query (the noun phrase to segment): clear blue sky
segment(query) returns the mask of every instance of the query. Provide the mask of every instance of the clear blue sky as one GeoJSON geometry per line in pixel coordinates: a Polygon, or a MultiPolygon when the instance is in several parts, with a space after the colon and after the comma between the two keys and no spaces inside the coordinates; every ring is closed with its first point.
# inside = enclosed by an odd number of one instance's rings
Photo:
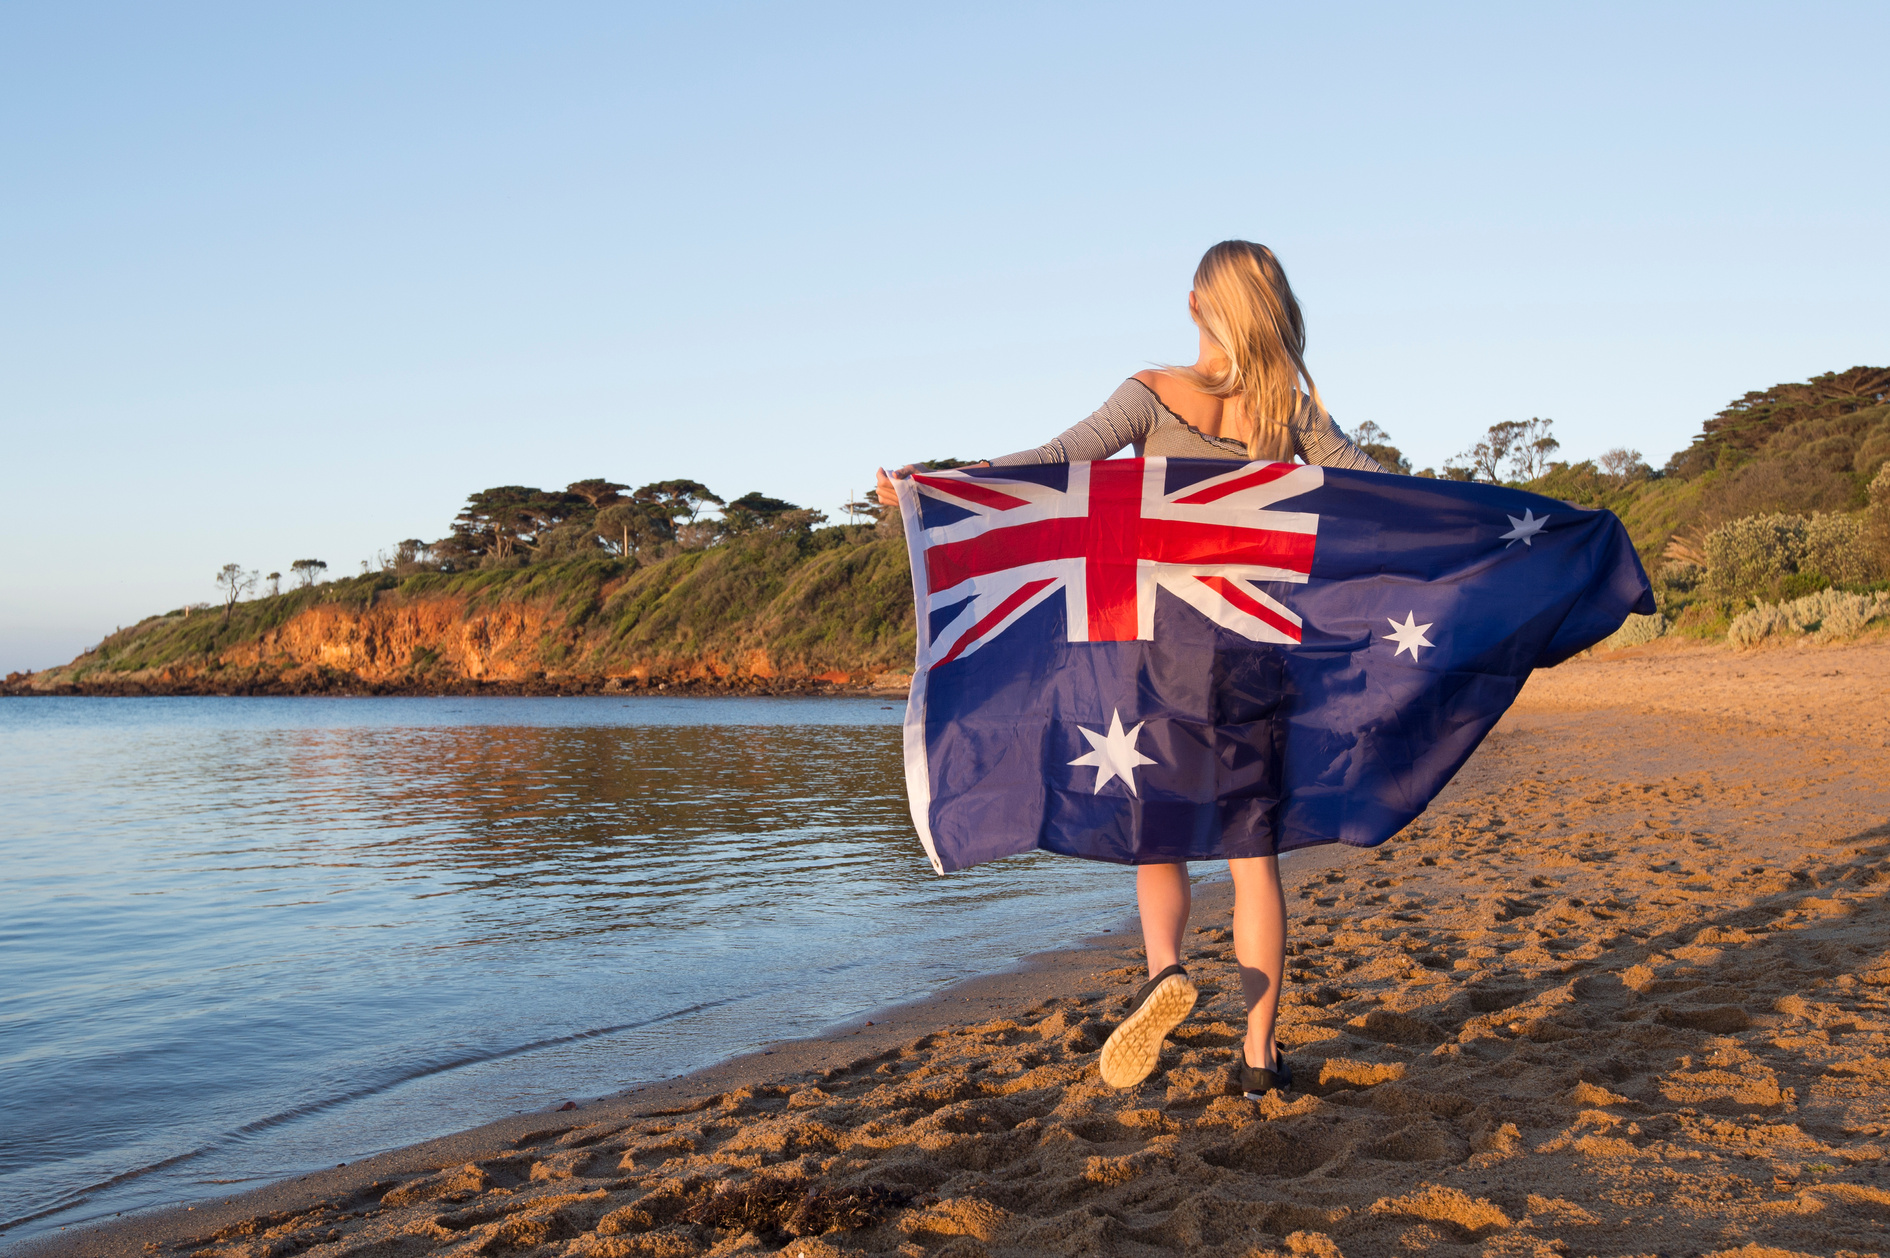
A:
{"type": "Polygon", "coordinates": [[[1856,5],[751,6],[16,3],[0,6],[0,446],[12,510],[0,576],[0,670],[52,665],[142,615],[213,597],[212,573],[229,561],[266,571],[317,556],[344,574],[402,537],[440,537],[468,491],[494,484],[696,477],[729,496],[755,489],[832,511],[883,462],[987,455],[1037,443],[1091,410],[1132,370],[1193,355],[1184,291],[1201,250],[1226,236],[1266,241],[1280,253],[1308,314],[1310,365],[1341,424],[1375,420],[1421,465],[1441,463],[1498,420],[1548,415],[1574,458],[1629,444],[1659,464],[1725,402],[1752,388],[1890,357],[1889,114],[1872,54],[1890,41],[1890,6],[1856,5]]]}

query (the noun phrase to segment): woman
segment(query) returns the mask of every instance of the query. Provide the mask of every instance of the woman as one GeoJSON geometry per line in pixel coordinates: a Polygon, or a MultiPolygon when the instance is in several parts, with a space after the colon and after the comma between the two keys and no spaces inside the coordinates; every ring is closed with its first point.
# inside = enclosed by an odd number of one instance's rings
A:
{"type": "MultiPolygon", "coordinates": [[[[1297,455],[1309,463],[1374,471],[1385,470],[1346,438],[1326,413],[1303,360],[1304,334],[1301,312],[1274,253],[1248,241],[1225,241],[1209,249],[1196,270],[1187,308],[1199,331],[1199,354],[1194,365],[1136,372],[1093,415],[1042,446],[988,461],[996,466],[1105,459],[1131,444],[1138,456],[1286,461],[1297,455]]],[[[1101,1074],[1112,1087],[1133,1087],[1154,1071],[1164,1039],[1191,1012],[1197,994],[1180,960],[1190,907],[1190,880],[1185,862],[1137,866],[1137,897],[1150,977],[1102,1049],[1101,1074]]],[[[1238,1070],[1241,1090],[1251,1097],[1291,1085],[1291,1070],[1279,1056],[1274,1031],[1284,962],[1285,908],[1275,855],[1228,861],[1235,887],[1234,942],[1249,1019],[1238,1070]]],[[[896,506],[895,488],[883,469],[878,475],[878,500],[896,506]]]]}

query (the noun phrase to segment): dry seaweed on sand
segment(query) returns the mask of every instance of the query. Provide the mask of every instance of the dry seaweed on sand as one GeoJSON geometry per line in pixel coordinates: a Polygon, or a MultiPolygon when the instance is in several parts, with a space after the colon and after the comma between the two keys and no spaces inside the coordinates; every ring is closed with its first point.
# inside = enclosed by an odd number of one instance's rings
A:
{"type": "Polygon", "coordinates": [[[683,1221],[697,1225],[763,1234],[782,1232],[794,1237],[815,1236],[838,1230],[856,1230],[874,1224],[892,1210],[910,1203],[914,1194],[876,1185],[860,1187],[812,1187],[801,1177],[763,1175],[704,1198],[682,1214],[683,1221]]]}

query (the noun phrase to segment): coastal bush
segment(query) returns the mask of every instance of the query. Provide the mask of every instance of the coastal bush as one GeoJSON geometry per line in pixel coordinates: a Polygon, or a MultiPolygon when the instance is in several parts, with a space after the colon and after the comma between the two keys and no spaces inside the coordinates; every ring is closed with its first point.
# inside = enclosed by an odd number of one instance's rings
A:
{"type": "Polygon", "coordinates": [[[1705,580],[1705,569],[1697,564],[1683,560],[1664,563],[1652,574],[1651,581],[1659,612],[1670,618],[1679,616],[1694,602],[1705,580]]]}
{"type": "Polygon", "coordinates": [[[1861,542],[1874,577],[1881,579],[1890,576],[1890,462],[1885,462],[1878,470],[1869,487],[1869,504],[1864,515],[1861,542]]]}
{"type": "Polygon", "coordinates": [[[1657,573],[1656,584],[1674,592],[1689,593],[1696,589],[1704,578],[1706,569],[1697,564],[1681,561],[1664,563],[1657,573]]]}
{"type": "Polygon", "coordinates": [[[1774,591],[1778,602],[1788,602],[1809,596],[1830,587],[1832,583],[1821,574],[1809,571],[1802,571],[1786,577],[1776,584],[1774,591]]]}
{"type": "Polygon", "coordinates": [[[1805,551],[1809,522],[1801,516],[1778,513],[1743,517],[1723,525],[1708,534],[1704,541],[1708,586],[1721,597],[1750,597],[1762,594],[1776,594],[1781,581],[1797,572],[1805,551]]]}
{"type": "Polygon", "coordinates": [[[1749,648],[1773,636],[1815,634],[1826,641],[1853,637],[1874,620],[1881,618],[1890,619],[1890,592],[1863,594],[1827,589],[1805,597],[1782,603],[1761,603],[1733,619],[1728,631],[1728,640],[1736,647],[1749,648]]]}
{"type": "Polygon", "coordinates": [[[1834,585],[1860,584],[1871,579],[1871,565],[1864,546],[1864,518],[1859,514],[1820,514],[1812,517],[1807,527],[1803,554],[1799,564],[1800,572],[1820,575],[1834,585]]]}
{"type": "Polygon", "coordinates": [[[1721,472],[1702,494],[1702,506],[1707,522],[1726,522],[1745,517],[1769,514],[1790,514],[1808,516],[1815,513],[1842,512],[1857,505],[1855,479],[1846,473],[1804,458],[1770,459],[1748,463],[1730,472],[1721,472]]]}
{"type": "Polygon", "coordinates": [[[1717,528],[1705,538],[1706,588],[1719,597],[1787,602],[1810,595],[1828,586],[1855,586],[1868,583],[1884,570],[1874,557],[1870,516],[1853,513],[1829,513],[1804,516],[1777,513],[1739,518],[1717,528]]]}
{"type": "Polygon", "coordinates": [[[1779,605],[1763,603],[1735,617],[1727,632],[1728,641],[1734,646],[1742,649],[1751,647],[1775,633],[1783,633],[1791,629],[1790,621],[1783,613],[1779,605]]]}
{"type": "Polygon", "coordinates": [[[1671,626],[1666,616],[1658,612],[1651,615],[1630,614],[1627,619],[1617,631],[1596,646],[1595,650],[1613,650],[1642,645],[1653,641],[1666,634],[1671,626]]]}

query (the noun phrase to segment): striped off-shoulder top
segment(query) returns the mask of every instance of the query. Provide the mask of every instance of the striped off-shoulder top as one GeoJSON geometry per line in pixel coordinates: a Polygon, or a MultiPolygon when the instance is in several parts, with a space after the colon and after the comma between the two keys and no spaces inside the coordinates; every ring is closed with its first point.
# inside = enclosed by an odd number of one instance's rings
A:
{"type": "MultiPolygon", "coordinates": [[[[1131,377],[1095,413],[1041,446],[992,459],[993,466],[1101,460],[1131,445],[1138,456],[1239,459],[1248,458],[1245,442],[1208,436],[1168,409],[1149,386],[1131,377]]],[[[1386,470],[1346,437],[1329,415],[1307,398],[1289,425],[1297,454],[1307,463],[1378,472],[1386,470]]]]}

